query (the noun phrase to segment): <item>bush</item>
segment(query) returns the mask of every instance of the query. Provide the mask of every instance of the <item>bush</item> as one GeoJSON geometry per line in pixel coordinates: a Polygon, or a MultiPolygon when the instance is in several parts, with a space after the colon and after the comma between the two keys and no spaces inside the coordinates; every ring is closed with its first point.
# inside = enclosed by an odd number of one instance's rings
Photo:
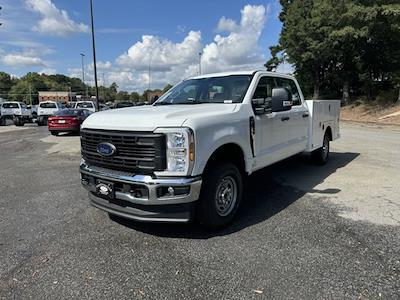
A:
{"type": "Polygon", "coordinates": [[[380,105],[384,105],[383,106],[392,104],[396,102],[398,97],[398,90],[396,90],[392,89],[392,90],[381,91],[377,96],[376,98],[376,102],[380,105]]]}

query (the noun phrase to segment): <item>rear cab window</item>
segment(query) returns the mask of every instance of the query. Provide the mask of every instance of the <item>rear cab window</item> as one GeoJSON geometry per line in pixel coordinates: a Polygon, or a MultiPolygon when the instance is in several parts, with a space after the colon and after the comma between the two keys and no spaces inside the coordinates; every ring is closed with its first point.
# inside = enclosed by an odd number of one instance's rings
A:
{"type": "Polygon", "coordinates": [[[18,103],[3,103],[2,107],[5,109],[12,109],[19,108],[18,103]]]}
{"type": "Polygon", "coordinates": [[[297,87],[295,83],[292,79],[282,78],[277,77],[276,80],[277,85],[278,87],[282,87],[287,89],[291,92],[292,96],[293,106],[297,106],[302,104],[300,94],[297,87]]]}
{"type": "Polygon", "coordinates": [[[81,102],[83,103],[78,103],[76,104],[76,108],[92,108],[94,107],[93,103],[89,102],[81,102]]]}
{"type": "Polygon", "coordinates": [[[56,104],[54,103],[40,103],[39,107],[42,108],[57,108],[56,104]]]}

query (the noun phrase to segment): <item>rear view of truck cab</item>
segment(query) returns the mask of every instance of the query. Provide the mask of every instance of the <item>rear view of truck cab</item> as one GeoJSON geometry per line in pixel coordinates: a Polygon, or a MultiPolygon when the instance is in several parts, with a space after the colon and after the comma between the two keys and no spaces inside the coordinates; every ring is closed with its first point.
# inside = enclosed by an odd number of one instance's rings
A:
{"type": "Polygon", "coordinates": [[[81,135],[82,159],[80,167],[82,185],[88,190],[90,201],[92,205],[113,215],[138,221],[153,222],[187,222],[195,220],[208,227],[221,227],[230,223],[234,218],[245,195],[244,184],[245,178],[255,171],[302,152],[311,152],[316,162],[323,164],[327,162],[329,155],[329,142],[338,137],[339,101],[312,103],[305,101],[297,81],[291,76],[263,71],[244,71],[203,75],[184,80],[171,89],[151,106],[132,107],[100,112],[92,115],[82,124],[81,135]]]}

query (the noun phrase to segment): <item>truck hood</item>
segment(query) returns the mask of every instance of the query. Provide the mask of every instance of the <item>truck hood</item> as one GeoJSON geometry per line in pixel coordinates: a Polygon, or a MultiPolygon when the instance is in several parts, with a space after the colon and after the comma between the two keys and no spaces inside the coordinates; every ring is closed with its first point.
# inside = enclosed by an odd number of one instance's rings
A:
{"type": "Polygon", "coordinates": [[[185,121],[191,118],[211,117],[233,112],[236,108],[236,104],[191,104],[187,105],[175,105],[153,106],[145,106],[124,108],[99,112],[94,113],[86,119],[82,125],[82,128],[133,131],[153,131],[159,127],[181,127],[185,121]]]}

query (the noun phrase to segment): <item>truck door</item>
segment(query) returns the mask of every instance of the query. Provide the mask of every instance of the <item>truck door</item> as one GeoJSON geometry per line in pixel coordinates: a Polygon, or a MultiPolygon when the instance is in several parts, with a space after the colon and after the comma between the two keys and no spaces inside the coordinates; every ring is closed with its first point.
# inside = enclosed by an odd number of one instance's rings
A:
{"type": "MultiPolygon", "coordinates": [[[[262,168],[277,161],[281,160],[284,155],[285,155],[284,150],[287,140],[288,128],[288,122],[284,121],[289,112],[282,112],[276,113],[268,113],[260,115],[255,115],[255,139],[254,143],[255,147],[255,163],[254,168],[257,169],[262,168]]],[[[267,99],[272,97],[272,90],[276,85],[274,78],[267,76],[260,77],[255,91],[252,97],[254,99],[267,99]]]]}
{"type": "Polygon", "coordinates": [[[307,144],[309,115],[307,105],[306,107],[305,101],[302,100],[299,90],[296,84],[292,79],[276,77],[276,85],[279,87],[283,87],[289,90],[292,95],[293,105],[290,111],[288,111],[289,115],[288,114],[289,119],[287,120],[288,126],[288,141],[287,148],[288,146],[289,156],[300,152],[305,151],[307,144]]]}

